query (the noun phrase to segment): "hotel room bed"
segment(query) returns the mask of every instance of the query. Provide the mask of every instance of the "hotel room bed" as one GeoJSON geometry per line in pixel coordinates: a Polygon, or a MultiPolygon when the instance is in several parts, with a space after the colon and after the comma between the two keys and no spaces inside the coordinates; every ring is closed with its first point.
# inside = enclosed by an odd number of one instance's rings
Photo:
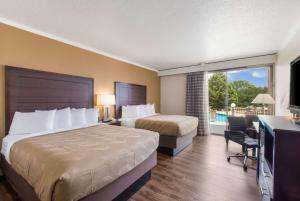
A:
{"type": "MultiPolygon", "coordinates": [[[[16,142],[12,145],[8,155],[6,154],[5,159],[8,165],[29,184],[34,190],[38,200],[45,201],[67,201],[86,200],[83,198],[96,192],[137,167],[150,158],[153,162],[157,161],[152,158],[158,145],[158,134],[150,131],[105,125],[98,125],[89,127],[26,138],[16,142]]],[[[148,172],[156,164],[152,163],[148,168],[148,172]]],[[[104,200],[109,200],[109,196],[104,194],[104,200]]],[[[3,141],[9,142],[8,137],[3,141]]]]}
{"type": "Polygon", "coordinates": [[[116,104],[116,117],[121,119],[121,125],[128,127],[132,127],[142,129],[158,132],[160,134],[159,139],[159,146],[158,151],[173,156],[177,154],[185,148],[192,143],[193,137],[197,135],[198,118],[196,117],[181,115],[168,115],[158,114],[138,117],[130,118],[123,118],[122,113],[122,106],[138,105],[142,105],[146,104],[146,86],[125,83],[119,82],[115,82],[116,104]]]}
{"type": "Polygon", "coordinates": [[[157,132],[161,135],[179,137],[185,136],[197,128],[198,122],[198,118],[190,116],[178,115],[171,115],[155,114],[157,115],[146,116],[148,117],[138,118],[135,122],[135,127],[137,128],[149,130],[157,132]]]}
{"type": "MultiPolygon", "coordinates": [[[[156,148],[158,144],[158,134],[150,131],[105,125],[90,126],[71,128],[64,130],[54,130],[47,132],[26,134],[26,137],[8,135],[3,141],[1,160],[2,169],[6,179],[23,201],[43,201],[52,200],[57,201],[78,200],[85,201],[108,200],[126,200],[151,178],[151,170],[156,164],[156,148]]],[[[93,78],[87,78],[5,66],[5,81],[6,105],[5,130],[7,134],[10,128],[15,112],[33,112],[37,110],[50,110],[69,107],[74,108],[94,108],[93,78]]]]}
{"type": "Polygon", "coordinates": [[[165,115],[158,114],[139,118],[131,118],[121,119],[121,125],[126,127],[143,129],[157,132],[160,134],[159,139],[159,144],[158,151],[169,155],[173,155],[173,156],[177,154],[187,146],[191,144],[193,139],[197,134],[198,119],[195,117],[180,115],[165,115]]]}
{"type": "Polygon", "coordinates": [[[159,146],[158,151],[171,155],[175,155],[177,154],[186,147],[191,144],[193,139],[197,134],[198,118],[189,116],[179,115],[164,115],[158,114],[156,115],[140,118],[135,121],[135,128],[144,129],[157,132],[160,134],[159,141],[159,146]]]}

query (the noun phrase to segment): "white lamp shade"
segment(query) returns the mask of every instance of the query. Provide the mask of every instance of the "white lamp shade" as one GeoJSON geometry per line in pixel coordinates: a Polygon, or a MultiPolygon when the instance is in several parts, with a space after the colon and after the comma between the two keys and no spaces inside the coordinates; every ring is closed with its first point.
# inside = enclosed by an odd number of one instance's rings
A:
{"type": "Polygon", "coordinates": [[[115,105],[115,95],[111,94],[100,94],[102,95],[97,95],[97,105],[105,105],[103,106],[115,105]]]}
{"type": "Polygon", "coordinates": [[[258,94],[252,102],[252,103],[257,104],[275,104],[275,100],[273,98],[270,94],[258,94]]]}

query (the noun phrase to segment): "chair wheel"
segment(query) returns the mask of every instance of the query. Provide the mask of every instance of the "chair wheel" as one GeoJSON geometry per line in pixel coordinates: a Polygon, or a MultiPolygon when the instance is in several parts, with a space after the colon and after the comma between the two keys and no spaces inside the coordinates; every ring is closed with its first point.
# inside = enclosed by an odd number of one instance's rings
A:
{"type": "Polygon", "coordinates": [[[230,162],[230,157],[227,157],[227,161],[230,162]]]}
{"type": "Polygon", "coordinates": [[[247,170],[247,166],[245,165],[243,165],[243,168],[245,172],[247,170]]]}

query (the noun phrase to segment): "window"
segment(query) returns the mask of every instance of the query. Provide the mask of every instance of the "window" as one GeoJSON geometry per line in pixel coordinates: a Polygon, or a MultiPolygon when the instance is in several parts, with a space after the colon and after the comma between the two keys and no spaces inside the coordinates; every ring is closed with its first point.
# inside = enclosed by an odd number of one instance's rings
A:
{"type": "Polygon", "coordinates": [[[271,82],[272,74],[270,66],[263,66],[261,67],[254,67],[223,71],[213,72],[208,73],[209,83],[209,93],[210,115],[210,121],[211,133],[223,134],[226,127],[227,117],[228,115],[243,116],[249,114],[263,114],[264,112],[267,114],[272,114],[274,110],[272,105],[264,108],[262,105],[258,105],[252,104],[253,99],[259,94],[264,93],[268,93],[272,95],[273,90],[271,82]]]}

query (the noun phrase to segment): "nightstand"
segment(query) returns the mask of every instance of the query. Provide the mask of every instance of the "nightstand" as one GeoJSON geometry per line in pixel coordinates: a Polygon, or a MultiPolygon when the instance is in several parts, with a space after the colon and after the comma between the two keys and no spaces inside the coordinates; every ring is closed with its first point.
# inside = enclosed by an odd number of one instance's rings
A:
{"type": "Polygon", "coordinates": [[[100,124],[104,124],[117,126],[121,126],[121,121],[111,121],[109,122],[100,122],[100,124]]]}

